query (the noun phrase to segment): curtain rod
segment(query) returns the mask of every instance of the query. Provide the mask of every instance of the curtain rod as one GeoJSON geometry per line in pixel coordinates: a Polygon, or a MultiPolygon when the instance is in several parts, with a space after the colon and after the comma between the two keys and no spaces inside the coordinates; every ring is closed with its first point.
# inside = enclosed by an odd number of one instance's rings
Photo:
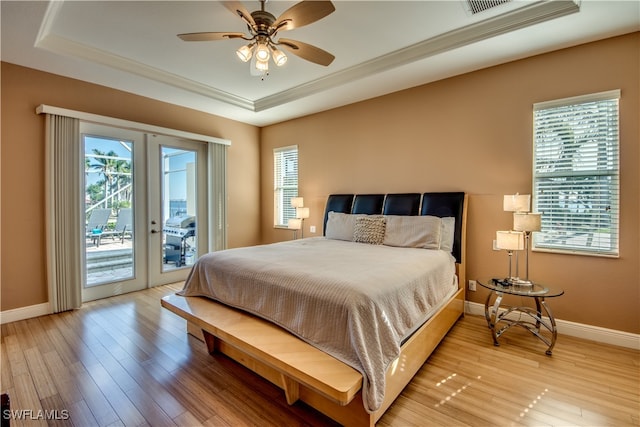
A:
{"type": "Polygon", "coordinates": [[[225,139],[168,128],[142,123],[120,119],[89,113],[41,104],[36,109],[36,114],[52,114],[74,118],[93,123],[110,125],[122,128],[149,133],[159,134],[176,137],[225,145],[231,145],[231,141],[225,139]]]}

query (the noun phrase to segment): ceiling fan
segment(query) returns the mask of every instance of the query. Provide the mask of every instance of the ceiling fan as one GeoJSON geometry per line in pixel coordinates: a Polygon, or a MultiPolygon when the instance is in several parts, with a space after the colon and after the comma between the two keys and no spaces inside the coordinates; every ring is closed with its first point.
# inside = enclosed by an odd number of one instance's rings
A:
{"type": "Polygon", "coordinates": [[[312,45],[295,40],[275,37],[279,31],[289,30],[313,23],[325,17],[333,12],[335,8],[331,1],[302,1],[289,8],[277,18],[265,10],[265,4],[267,0],[260,0],[261,9],[249,13],[245,7],[238,1],[223,1],[224,6],[243,20],[247,25],[250,34],[235,32],[202,32],[178,34],[179,38],[185,41],[210,41],[239,38],[250,42],[237,50],[238,57],[245,62],[251,60],[251,74],[263,76],[268,73],[269,60],[272,56],[275,65],[282,66],[287,60],[287,56],[277,47],[282,47],[291,53],[311,62],[327,67],[335,58],[332,54],[312,45]]]}

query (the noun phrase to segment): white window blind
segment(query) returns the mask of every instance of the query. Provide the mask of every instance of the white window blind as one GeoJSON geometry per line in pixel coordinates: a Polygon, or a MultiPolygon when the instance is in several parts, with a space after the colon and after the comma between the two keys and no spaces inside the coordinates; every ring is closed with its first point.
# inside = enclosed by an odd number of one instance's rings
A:
{"type": "Polygon", "coordinates": [[[297,146],[290,146],[288,147],[278,148],[274,149],[274,225],[284,227],[288,226],[288,220],[296,217],[296,212],[295,208],[291,206],[291,198],[298,196],[298,150],[297,146]]]}
{"type": "Polygon", "coordinates": [[[618,110],[619,90],[535,104],[534,105],[534,134],[533,203],[535,211],[542,213],[541,232],[533,234],[533,248],[587,254],[618,255],[619,221],[619,153],[618,110]]]}

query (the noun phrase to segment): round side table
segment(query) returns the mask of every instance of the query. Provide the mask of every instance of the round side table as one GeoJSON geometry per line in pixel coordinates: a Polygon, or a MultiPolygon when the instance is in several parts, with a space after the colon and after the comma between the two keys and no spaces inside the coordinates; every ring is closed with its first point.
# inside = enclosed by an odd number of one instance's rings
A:
{"type": "Polygon", "coordinates": [[[482,286],[490,290],[485,303],[485,315],[495,347],[499,345],[498,338],[512,326],[519,326],[528,330],[548,346],[546,354],[551,356],[557,337],[557,329],[555,320],[545,298],[558,297],[564,294],[564,290],[553,289],[538,283],[527,285],[510,284],[506,280],[498,279],[490,279],[477,282],[482,286]],[[502,304],[504,295],[512,295],[533,298],[535,302],[535,309],[524,306],[511,306],[502,304]],[[546,330],[548,334],[542,334],[546,330]]]}

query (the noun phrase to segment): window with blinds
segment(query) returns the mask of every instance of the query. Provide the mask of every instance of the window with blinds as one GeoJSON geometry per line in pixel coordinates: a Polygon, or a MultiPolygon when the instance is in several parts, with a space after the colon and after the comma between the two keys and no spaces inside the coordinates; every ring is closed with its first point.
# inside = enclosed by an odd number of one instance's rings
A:
{"type": "Polygon", "coordinates": [[[288,227],[288,220],[296,217],[296,209],[291,206],[291,198],[298,196],[298,150],[297,146],[291,146],[287,147],[279,148],[274,149],[274,226],[279,227],[288,227]]]}
{"type": "Polygon", "coordinates": [[[533,233],[533,248],[538,249],[585,254],[618,255],[619,223],[619,118],[618,103],[621,91],[617,90],[573,98],[534,104],[534,133],[533,200],[534,210],[542,214],[541,232],[533,233]]]}

